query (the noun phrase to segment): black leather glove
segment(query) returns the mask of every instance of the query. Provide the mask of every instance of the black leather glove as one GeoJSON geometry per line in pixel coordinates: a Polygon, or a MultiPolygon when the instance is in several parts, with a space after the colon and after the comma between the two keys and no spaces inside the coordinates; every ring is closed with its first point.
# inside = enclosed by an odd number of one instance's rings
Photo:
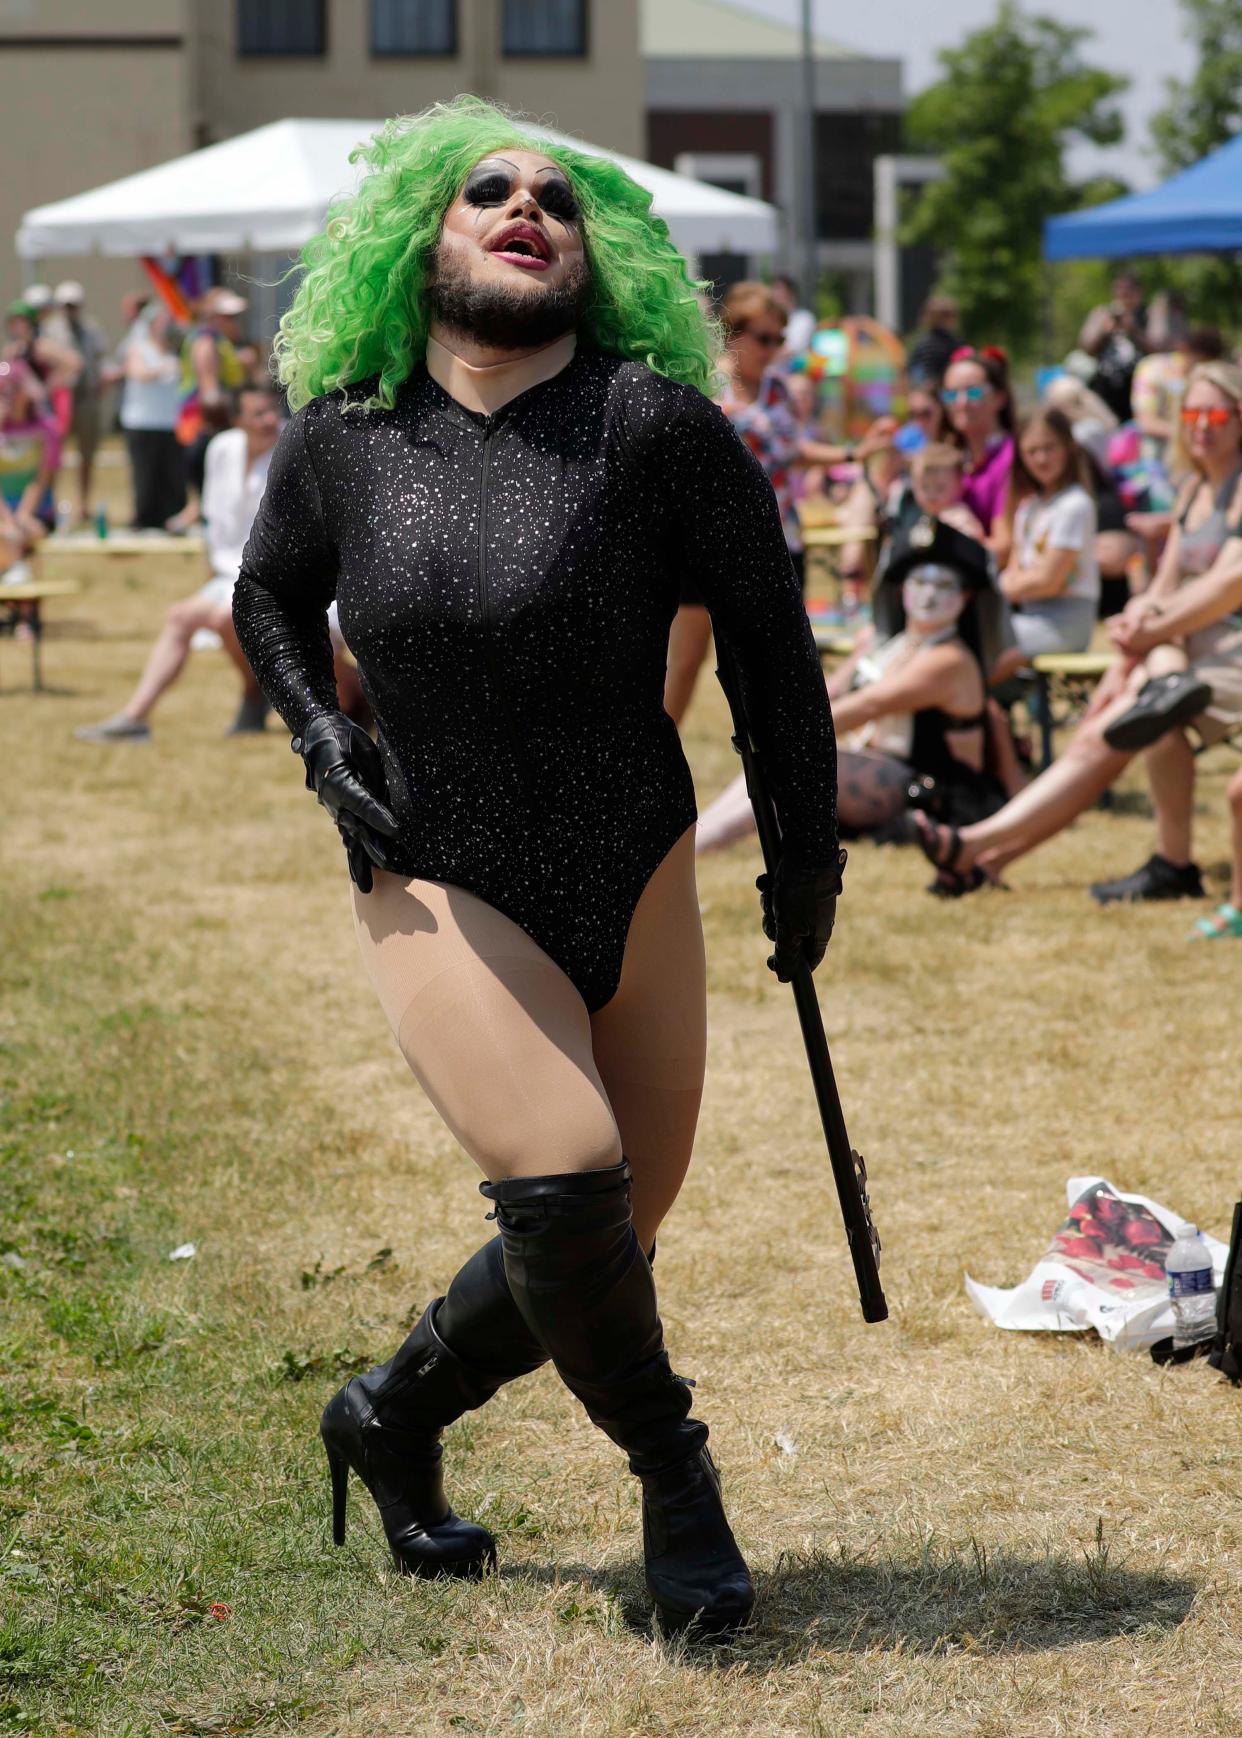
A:
{"type": "Polygon", "coordinates": [[[387,869],[394,867],[385,842],[397,837],[398,825],[386,802],[389,795],[380,752],[369,734],[340,711],[317,716],[300,735],[292,738],[292,750],[302,755],[306,769],[306,788],[316,792],[319,803],[328,810],[345,844],[351,877],[362,893],[370,893],[373,887],[372,864],[387,869]]]}
{"type": "Polygon", "coordinates": [[[842,889],[847,852],[841,849],[836,860],[825,868],[808,868],[784,853],[773,876],[764,872],[755,883],[761,894],[764,933],[776,946],[767,963],[782,983],[789,982],[800,959],[814,972],[823,958],[834,927],[837,898],[842,889]]]}

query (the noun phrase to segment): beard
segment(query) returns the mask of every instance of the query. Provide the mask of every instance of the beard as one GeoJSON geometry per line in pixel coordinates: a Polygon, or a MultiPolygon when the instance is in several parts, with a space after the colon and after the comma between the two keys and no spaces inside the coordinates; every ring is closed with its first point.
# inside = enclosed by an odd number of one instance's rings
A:
{"type": "Polygon", "coordinates": [[[577,326],[590,292],[590,272],[585,260],[572,269],[557,287],[550,289],[518,288],[490,277],[482,282],[474,279],[467,266],[441,247],[436,257],[435,276],[427,291],[433,317],[449,331],[472,337],[494,349],[522,349],[548,344],[577,326]]]}

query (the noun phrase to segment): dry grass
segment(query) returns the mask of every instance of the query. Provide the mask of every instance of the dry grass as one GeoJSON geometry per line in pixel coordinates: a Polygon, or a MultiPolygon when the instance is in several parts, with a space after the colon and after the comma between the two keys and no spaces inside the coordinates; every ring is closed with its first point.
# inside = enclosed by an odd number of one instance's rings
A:
{"type": "MultiPolygon", "coordinates": [[[[235,685],[220,656],[200,655],[161,711],[150,748],[97,750],[72,742],[71,725],[111,710],[134,677],[167,592],[77,599],[47,642],[48,678],[76,692],[33,701],[13,692],[22,649],[0,643],[5,754],[0,1243],[26,1265],[1,1264],[0,1729],[68,1735],[182,1733],[673,1735],[1090,1734],[1239,1733],[1239,1398],[1200,1365],[1167,1372],[1083,1340],[1002,1336],[975,1317],[962,1291],[962,1268],[995,1283],[1022,1276],[1058,1217],[1067,1173],[1100,1171],[1224,1232],[1239,1182],[1232,1111],[1239,959],[1229,945],[1186,949],[1189,908],[1097,914],[1084,883],[1145,856],[1150,829],[1137,799],[1080,826],[1013,875],[1015,890],[945,907],[922,896],[922,860],[859,846],[821,991],[852,1134],[871,1164],[892,1322],[867,1329],[860,1320],[788,996],[764,972],[747,847],[709,863],[700,878],[711,959],[712,1065],[695,1168],[661,1241],[660,1290],[677,1367],[695,1375],[761,1597],[754,1632],[707,1658],[654,1644],[645,1629],[634,1492],[618,1458],[544,1372],[450,1433],[454,1493],[499,1531],[504,1572],[483,1587],[409,1585],[388,1573],[377,1528],[355,1497],[347,1550],[331,1553],[316,1416],[339,1371],[382,1353],[484,1232],[472,1173],[406,1075],[354,959],[340,849],[303,790],[283,735],[224,743],[235,685]],[[199,1245],[192,1262],[166,1260],[184,1239],[199,1245]]],[[[687,737],[701,791],[732,771],[715,687],[701,695],[687,737]]],[[[1227,755],[1204,765],[1201,854],[1220,881],[1227,755]]]]}

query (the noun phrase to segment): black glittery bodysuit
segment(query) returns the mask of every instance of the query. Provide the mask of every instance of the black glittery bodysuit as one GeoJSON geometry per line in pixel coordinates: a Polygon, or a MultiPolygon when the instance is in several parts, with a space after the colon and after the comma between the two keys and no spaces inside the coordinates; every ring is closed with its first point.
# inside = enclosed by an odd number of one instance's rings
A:
{"type": "MultiPolygon", "coordinates": [[[[581,348],[565,369],[486,417],[462,408],[420,366],[401,387],[392,411],[343,410],[340,395],[312,400],[281,433],[232,604],[238,637],[266,694],[294,733],[337,703],[326,611],[333,598],[374,715],[399,835],[395,855],[403,874],[463,886],[515,921],[561,966],[594,1012],[616,992],[629,922],[646,882],[696,815],[690,772],[662,701],[668,636],[683,572],[692,575],[738,660],[753,730],[765,747],[788,848],[813,867],[836,860],[835,744],[824,684],[768,480],[719,409],[698,392],[617,357],[581,348]]],[[[374,387],[366,381],[348,393],[357,402],[374,387]]]]}

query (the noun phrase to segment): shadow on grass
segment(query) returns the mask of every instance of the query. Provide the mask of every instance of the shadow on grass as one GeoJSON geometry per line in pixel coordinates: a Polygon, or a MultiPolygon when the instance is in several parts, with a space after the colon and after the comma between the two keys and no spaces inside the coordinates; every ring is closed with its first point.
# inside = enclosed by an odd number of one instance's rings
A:
{"type": "MultiPolygon", "coordinates": [[[[1038,1556],[1007,1552],[992,1554],[974,1541],[968,1553],[924,1550],[912,1558],[852,1559],[836,1552],[782,1557],[771,1570],[755,1571],[757,1604],[751,1627],[728,1645],[695,1643],[693,1636],[672,1643],[687,1664],[724,1665],[753,1672],[776,1670],[814,1652],[890,1650],[934,1656],[1055,1650],[1124,1633],[1174,1629],[1188,1616],[1197,1588],[1183,1575],[1114,1562],[1110,1546],[1099,1533],[1092,1545],[1075,1554],[1050,1551],[1038,1556]]],[[[640,1564],[605,1573],[572,1564],[553,1569],[533,1564],[500,1573],[534,1580],[584,1584],[613,1598],[628,1628],[651,1635],[651,1607],[643,1588],[640,1564]]]]}
{"type": "Polygon", "coordinates": [[[820,1555],[780,1560],[772,1571],[758,1573],[755,1624],[738,1649],[756,1670],[811,1648],[890,1649],[936,1654],[964,1651],[983,1653],[1054,1649],[1152,1626],[1165,1630],[1178,1626],[1189,1612],[1197,1588],[1188,1578],[1113,1562],[1108,1544],[1100,1538],[1077,1555],[1050,1551],[1037,1557],[1008,1552],[990,1554],[977,1543],[966,1557],[954,1551],[910,1560],[851,1561],[847,1557],[820,1555]]]}

